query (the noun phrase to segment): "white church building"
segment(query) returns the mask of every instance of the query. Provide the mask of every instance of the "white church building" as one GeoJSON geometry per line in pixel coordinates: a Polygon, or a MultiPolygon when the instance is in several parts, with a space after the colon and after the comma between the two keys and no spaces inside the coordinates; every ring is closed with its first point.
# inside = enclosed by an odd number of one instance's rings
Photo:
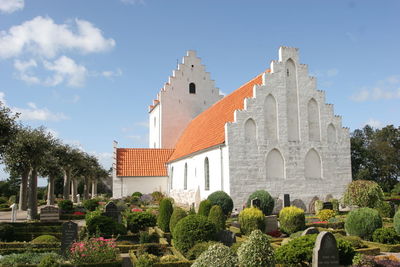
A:
{"type": "Polygon", "coordinates": [[[348,128],[343,128],[339,116],[334,115],[333,105],[325,103],[325,93],[317,89],[316,78],[309,76],[307,65],[300,64],[298,48],[279,47],[279,59],[271,62],[270,67],[225,97],[221,95],[194,51],[189,51],[157,96],[157,98],[149,108],[149,148],[114,148],[113,197],[117,198],[131,194],[136,191],[147,193],[160,190],[172,197],[178,202],[187,204],[198,203],[214,191],[223,190],[233,198],[235,208],[240,208],[252,192],[259,189],[264,189],[277,199],[278,207],[284,195],[288,193],[295,204],[307,209],[312,201],[319,199],[325,200],[328,195],[339,198],[351,180],[350,141],[348,128]]]}

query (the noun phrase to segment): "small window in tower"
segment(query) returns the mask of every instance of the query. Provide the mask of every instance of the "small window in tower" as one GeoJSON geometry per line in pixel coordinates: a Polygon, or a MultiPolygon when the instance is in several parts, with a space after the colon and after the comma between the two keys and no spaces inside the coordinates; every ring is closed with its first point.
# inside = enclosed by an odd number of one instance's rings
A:
{"type": "Polygon", "coordinates": [[[189,93],[192,94],[196,94],[196,87],[194,83],[190,83],[189,86],[189,93]]]}
{"type": "Polygon", "coordinates": [[[156,117],[154,117],[154,127],[156,127],[156,117]]]}
{"type": "Polygon", "coordinates": [[[191,65],[192,69],[194,66],[195,65],[191,65]]]}
{"type": "Polygon", "coordinates": [[[289,78],[289,69],[287,69],[287,75],[289,78]]]}

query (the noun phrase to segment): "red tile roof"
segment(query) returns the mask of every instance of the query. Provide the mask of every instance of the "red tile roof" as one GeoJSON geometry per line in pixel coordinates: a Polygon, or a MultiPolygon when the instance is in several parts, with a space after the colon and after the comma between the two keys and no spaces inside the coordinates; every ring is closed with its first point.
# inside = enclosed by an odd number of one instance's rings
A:
{"type": "Polygon", "coordinates": [[[243,109],[244,103],[244,99],[253,97],[253,86],[262,83],[262,78],[263,72],[219,101],[192,120],[179,139],[175,147],[175,151],[168,161],[172,161],[192,153],[205,149],[225,142],[225,123],[234,121],[234,111],[243,109]]]}
{"type": "Polygon", "coordinates": [[[167,172],[166,163],[170,157],[174,150],[172,149],[153,149],[131,148],[117,148],[117,176],[167,176],[167,172]]]}

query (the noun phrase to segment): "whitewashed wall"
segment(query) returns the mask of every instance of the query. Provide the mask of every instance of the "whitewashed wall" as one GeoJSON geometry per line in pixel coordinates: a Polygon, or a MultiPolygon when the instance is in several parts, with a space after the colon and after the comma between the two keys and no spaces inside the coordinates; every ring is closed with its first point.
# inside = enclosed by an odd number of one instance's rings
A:
{"type": "Polygon", "coordinates": [[[168,177],[117,177],[113,179],[114,184],[113,191],[113,198],[119,198],[125,196],[129,196],[133,193],[138,191],[144,194],[151,193],[155,191],[160,191],[166,193],[167,191],[168,177]]]}

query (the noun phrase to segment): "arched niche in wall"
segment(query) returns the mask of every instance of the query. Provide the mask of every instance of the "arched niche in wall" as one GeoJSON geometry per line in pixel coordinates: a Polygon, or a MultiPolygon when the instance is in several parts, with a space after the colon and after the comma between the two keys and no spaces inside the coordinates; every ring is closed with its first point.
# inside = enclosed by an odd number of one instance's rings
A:
{"type": "Polygon", "coordinates": [[[172,165],[171,169],[170,180],[170,189],[173,189],[173,184],[174,172],[174,168],[172,165]]]}
{"type": "Polygon", "coordinates": [[[273,179],[277,178],[282,179],[285,177],[285,168],[284,159],[282,155],[278,149],[272,149],[268,154],[266,158],[266,173],[267,179],[273,179]]]}
{"type": "Polygon", "coordinates": [[[277,112],[277,103],[275,99],[272,94],[270,94],[266,97],[264,111],[265,112],[264,116],[265,120],[265,138],[268,140],[276,140],[278,136],[278,122],[277,117],[278,119],[277,112]]]}
{"type": "Polygon", "coordinates": [[[320,121],[319,110],[317,101],[313,98],[311,98],[307,106],[308,112],[308,116],[309,136],[309,140],[312,141],[320,141],[320,121]]]}
{"type": "Polygon", "coordinates": [[[184,190],[187,190],[187,178],[188,170],[187,163],[185,163],[184,172],[184,190]]]}
{"type": "Polygon", "coordinates": [[[256,143],[257,129],[256,124],[254,120],[250,118],[245,123],[244,127],[245,141],[248,142],[252,143],[256,143]]]}
{"type": "Polygon", "coordinates": [[[305,165],[305,178],[322,178],[322,168],[321,159],[318,153],[315,149],[310,149],[307,154],[306,154],[304,163],[305,165]]]}
{"type": "Polygon", "coordinates": [[[297,76],[296,71],[296,67],[294,62],[292,59],[288,59],[285,64],[286,88],[287,119],[287,123],[288,141],[299,141],[299,128],[298,107],[297,76]]]}
{"type": "Polygon", "coordinates": [[[205,190],[207,190],[207,192],[210,188],[210,182],[209,165],[209,161],[207,156],[204,161],[204,170],[205,186],[205,190]]]}
{"type": "Polygon", "coordinates": [[[328,143],[332,144],[335,143],[336,143],[337,137],[336,129],[334,125],[331,123],[330,123],[327,128],[327,137],[328,143]]]}

